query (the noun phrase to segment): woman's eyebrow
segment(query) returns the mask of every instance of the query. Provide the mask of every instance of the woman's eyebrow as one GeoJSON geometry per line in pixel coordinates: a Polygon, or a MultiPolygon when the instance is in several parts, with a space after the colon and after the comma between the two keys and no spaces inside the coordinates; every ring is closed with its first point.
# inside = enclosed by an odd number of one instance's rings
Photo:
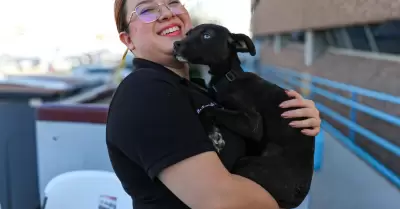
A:
{"type": "Polygon", "coordinates": [[[155,1],[153,0],[143,0],[139,2],[135,7],[135,8],[139,6],[140,5],[147,3],[152,3],[155,1]]]}

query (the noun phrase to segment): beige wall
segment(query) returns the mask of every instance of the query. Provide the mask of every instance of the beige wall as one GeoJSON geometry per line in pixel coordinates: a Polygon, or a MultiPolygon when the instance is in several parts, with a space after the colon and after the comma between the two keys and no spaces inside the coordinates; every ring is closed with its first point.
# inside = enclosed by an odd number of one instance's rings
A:
{"type": "Polygon", "coordinates": [[[252,17],[252,24],[253,34],[258,35],[263,35],[309,28],[331,28],[339,26],[362,23],[381,22],[387,20],[400,18],[400,0],[261,0],[252,17]]]}

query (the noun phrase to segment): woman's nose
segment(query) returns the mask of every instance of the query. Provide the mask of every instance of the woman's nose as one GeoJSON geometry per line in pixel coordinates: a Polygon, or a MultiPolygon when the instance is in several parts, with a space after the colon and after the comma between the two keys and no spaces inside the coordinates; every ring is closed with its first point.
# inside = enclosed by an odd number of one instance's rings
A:
{"type": "Polygon", "coordinates": [[[165,5],[161,5],[163,6],[160,6],[160,16],[159,20],[166,20],[170,19],[173,15],[174,17],[174,15],[170,9],[165,5]]]}

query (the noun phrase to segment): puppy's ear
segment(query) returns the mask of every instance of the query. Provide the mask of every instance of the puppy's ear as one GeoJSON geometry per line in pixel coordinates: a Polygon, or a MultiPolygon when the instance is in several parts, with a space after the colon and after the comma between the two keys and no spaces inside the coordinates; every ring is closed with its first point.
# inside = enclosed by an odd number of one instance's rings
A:
{"type": "Polygon", "coordinates": [[[234,46],[237,52],[247,52],[251,54],[252,56],[256,55],[256,51],[255,46],[253,42],[250,37],[244,34],[239,34],[231,33],[229,43],[233,46],[234,46]]]}

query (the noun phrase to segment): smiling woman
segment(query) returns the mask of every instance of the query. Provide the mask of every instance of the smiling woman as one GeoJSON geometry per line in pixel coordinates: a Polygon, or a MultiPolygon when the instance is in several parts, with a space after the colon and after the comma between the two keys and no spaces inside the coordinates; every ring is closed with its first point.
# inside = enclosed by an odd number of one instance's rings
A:
{"type": "Polygon", "coordinates": [[[204,107],[215,108],[215,103],[205,91],[189,80],[189,65],[176,59],[173,55],[174,42],[181,40],[192,27],[192,21],[186,9],[180,1],[174,0],[115,0],[115,18],[120,40],[135,56],[133,60],[133,72],[122,81],[115,92],[109,108],[106,130],[106,140],[110,158],[115,172],[122,183],[126,191],[132,197],[135,209],[163,209],[167,208],[182,209],[218,209],[222,208],[239,209],[278,209],[277,203],[268,192],[252,181],[229,172],[238,158],[245,155],[245,139],[223,126],[216,128],[216,124],[203,124],[200,118],[201,111],[195,111],[204,107]],[[216,130],[220,131],[216,134],[220,137],[218,141],[225,144],[222,150],[216,150],[215,143],[210,137],[216,130]]]}

